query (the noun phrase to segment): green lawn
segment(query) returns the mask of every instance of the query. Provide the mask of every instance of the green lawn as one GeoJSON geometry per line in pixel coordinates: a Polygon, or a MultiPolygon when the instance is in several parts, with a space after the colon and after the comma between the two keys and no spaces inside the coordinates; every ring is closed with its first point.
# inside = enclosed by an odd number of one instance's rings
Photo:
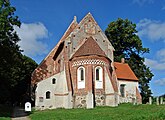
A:
{"type": "Polygon", "coordinates": [[[10,120],[11,118],[12,111],[12,107],[8,106],[0,105],[0,120],[10,120]]]}
{"type": "Polygon", "coordinates": [[[34,120],[165,120],[165,105],[158,105],[160,106],[154,105],[138,105],[126,104],[122,104],[117,107],[97,107],[93,109],[58,109],[50,110],[38,111],[34,111],[30,116],[31,119],[34,120]]]}

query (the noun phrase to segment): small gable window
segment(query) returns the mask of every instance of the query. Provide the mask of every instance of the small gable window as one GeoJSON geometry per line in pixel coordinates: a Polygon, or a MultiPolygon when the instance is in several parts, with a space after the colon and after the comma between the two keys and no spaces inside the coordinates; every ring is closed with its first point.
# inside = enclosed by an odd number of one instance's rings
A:
{"type": "Polygon", "coordinates": [[[52,84],[56,84],[56,79],[54,77],[52,80],[52,84]]]}
{"type": "Polygon", "coordinates": [[[121,97],[125,97],[125,84],[121,84],[120,87],[120,89],[121,97]]]}
{"type": "Polygon", "coordinates": [[[80,66],[77,70],[77,77],[78,85],[78,89],[83,88],[85,88],[85,68],[82,66],[80,66]]]}
{"type": "Polygon", "coordinates": [[[46,99],[50,99],[50,91],[47,91],[46,94],[46,99]]]}

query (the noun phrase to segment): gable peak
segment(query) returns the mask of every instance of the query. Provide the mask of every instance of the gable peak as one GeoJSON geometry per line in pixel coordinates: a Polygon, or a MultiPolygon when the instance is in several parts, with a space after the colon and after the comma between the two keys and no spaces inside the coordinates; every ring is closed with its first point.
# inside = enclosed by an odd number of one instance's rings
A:
{"type": "Polygon", "coordinates": [[[89,21],[94,23],[97,24],[97,23],[91,13],[89,12],[90,13],[86,14],[86,16],[81,20],[79,24],[84,23],[86,21],[88,21],[89,23],[89,21]]]}
{"type": "Polygon", "coordinates": [[[75,23],[77,23],[77,17],[75,15],[73,21],[75,23]]]}

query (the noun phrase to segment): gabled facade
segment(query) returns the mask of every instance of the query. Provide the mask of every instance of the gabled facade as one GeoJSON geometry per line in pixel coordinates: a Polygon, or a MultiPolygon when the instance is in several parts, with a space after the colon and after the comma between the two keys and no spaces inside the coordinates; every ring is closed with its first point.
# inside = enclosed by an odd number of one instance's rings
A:
{"type": "Polygon", "coordinates": [[[119,103],[125,103],[129,102],[134,103],[141,103],[141,96],[138,89],[138,79],[133,72],[129,66],[129,65],[124,62],[124,58],[121,62],[122,63],[114,62],[114,63],[116,74],[118,81],[120,90],[119,95],[120,93],[119,103]]]}
{"type": "MultiPolygon", "coordinates": [[[[131,101],[121,100],[120,83],[117,77],[116,72],[115,64],[113,60],[113,53],[114,49],[113,47],[94,19],[89,12],[81,21],[80,23],[77,23],[76,16],[61,39],[58,43],[48,55],[35,70],[32,75],[32,86],[37,86],[35,92],[35,105],[37,109],[54,108],[80,108],[78,107],[92,108],[95,106],[117,106],[121,102],[133,102],[131,101]]],[[[135,80],[135,86],[132,88],[136,90],[134,91],[138,91],[138,80],[135,80]]],[[[135,102],[137,98],[135,94],[135,102]]]]}

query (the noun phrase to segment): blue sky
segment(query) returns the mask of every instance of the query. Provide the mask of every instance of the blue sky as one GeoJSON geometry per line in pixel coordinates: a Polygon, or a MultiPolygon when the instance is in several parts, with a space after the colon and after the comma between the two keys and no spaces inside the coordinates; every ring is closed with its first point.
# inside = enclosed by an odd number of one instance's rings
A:
{"type": "Polygon", "coordinates": [[[165,93],[165,0],[103,0],[57,0],[11,0],[12,5],[16,7],[17,11],[14,13],[18,16],[22,23],[21,28],[14,27],[18,33],[21,39],[19,44],[24,51],[24,54],[34,59],[39,64],[44,58],[51,50],[57,43],[62,36],[73,19],[74,16],[77,16],[78,23],[89,11],[93,15],[95,19],[104,32],[110,22],[117,20],[117,18],[128,19],[137,25],[138,34],[142,40],[144,47],[150,48],[150,53],[144,55],[146,62],[145,62],[151,69],[154,75],[154,76],[150,84],[150,86],[154,96],[161,95],[165,93]]]}

